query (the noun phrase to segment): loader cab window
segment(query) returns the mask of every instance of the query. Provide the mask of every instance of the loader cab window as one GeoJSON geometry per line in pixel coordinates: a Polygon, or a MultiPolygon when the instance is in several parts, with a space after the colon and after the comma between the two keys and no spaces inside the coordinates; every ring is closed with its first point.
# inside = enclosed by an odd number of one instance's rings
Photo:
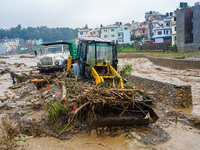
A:
{"type": "Polygon", "coordinates": [[[81,46],[80,51],[81,49],[80,54],[80,61],[84,61],[82,60],[85,58],[86,48],[86,43],[82,43],[81,46]]]}
{"type": "Polygon", "coordinates": [[[95,45],[96,44],[93,43],[89,44],[88,48],[87,59],[87,64],[92,65],[96,64],[95,63],[95,45]]]}
{"type": "MultiPolygon", "coordinates": [[[[96,43],[97,56],[96,60],[97,58],[97,63],[104,63],[104,62],[109,64],[112,65],[113,61],[113,52],[112,54],[113,45],[111,45],[103,43],[96,43]]],[[[90,43],[92,44],[89,44],[87,56],[87,64],[94,65],[95,63],[95,43],[90,43]]]]}
{"type": "Polygon", "coordinates": [[[113,56],[112,49],[113,45],[111,45],[103,43],[98,43],[96,44],[97,48],[97,63],[104,63],[104,62],[109,64],[112,65],[113,61],[113,56]]]}

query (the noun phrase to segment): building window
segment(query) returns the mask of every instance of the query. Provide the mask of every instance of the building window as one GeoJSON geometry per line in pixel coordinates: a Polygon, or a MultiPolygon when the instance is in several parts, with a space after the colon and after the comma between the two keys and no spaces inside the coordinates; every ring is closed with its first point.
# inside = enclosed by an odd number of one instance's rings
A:
{"type": "Polygon", "coordinates": [[[93,32],[93,34],[96,34],[96,32],[93,32]]]}
{"type": "Polygon", "coordinates": [[[104,38],[107,38],[107,35],[104,35],[104,38]]]}
{"type": "Polygon", "coordinates": [[[83,35],[83,32],[80,32],[80,35],[83,35]]]}
{"type": "Polygon", "coordinates": [[[162,31],[158,31],[157,34],[158,35],[162,35],[162,31]]]}
{"type": "Polygon", "coordinates": [[[176,32],[176,28],[175,26],[175,30],[176,32]]]}
{"type": "Polygon", "coordinates": [[[107,32],[107,30],[104,30],[104,32],[107,32]]]}
{"type": "Polygon", "coordinates": [[[169,34],[167,30],[166,32],[167,36],[169,34]]]}
{"type": "Polygon", "coordinates": [[[115,29],[111,29],[111,32],[114,32],[115,29]]]}
{"type": "Polygon", "coordinates": [[[174,21],[176,21],[176,17],[174,17],[174,21]]]}
{"type": "Polygon", "coordinates": [[[115,35],[111,35],[111,37],[115,37],[115,35]]]}

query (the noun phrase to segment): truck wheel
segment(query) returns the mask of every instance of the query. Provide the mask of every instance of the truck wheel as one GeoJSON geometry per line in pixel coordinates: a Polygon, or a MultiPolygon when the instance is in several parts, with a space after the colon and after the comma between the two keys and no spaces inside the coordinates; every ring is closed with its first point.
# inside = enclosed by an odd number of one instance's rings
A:
{"type": "Polygon", "coordinates": [[[67,65],[68,61],[66,58],[63,62],[63,65],[67,65]]]}

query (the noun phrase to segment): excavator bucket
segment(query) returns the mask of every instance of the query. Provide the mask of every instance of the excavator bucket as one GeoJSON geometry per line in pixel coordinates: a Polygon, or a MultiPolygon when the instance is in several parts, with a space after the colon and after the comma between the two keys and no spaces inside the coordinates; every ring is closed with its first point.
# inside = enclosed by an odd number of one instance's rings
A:
{"type": "Polygon", "coordinates": [[[141,125],[145,125],[153,123],[157,121],[159,117],[156,114],[153,109],[145,104],[141,103],[136,103],[134,104],[139,106],[134,109],[133,109],[130,107],[127,109],[122,108],[120,105],[113,107],[108,106],[104,105],[104,107],[96,107],[98,108],[93,111],[91,109],[88,113],[88,123],[90,127],[95,127],[100,126],[98,127],[109,126],[124,126],[141,125]]]}

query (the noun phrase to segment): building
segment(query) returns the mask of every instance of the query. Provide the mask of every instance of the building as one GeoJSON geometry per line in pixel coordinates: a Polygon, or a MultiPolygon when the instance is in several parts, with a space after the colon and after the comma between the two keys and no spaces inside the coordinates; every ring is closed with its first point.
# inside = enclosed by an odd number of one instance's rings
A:
{"type": "Polygon", "coordinates": [[[138,26],[139,27],[132,30],[132,35],[136,37],[141,37],[141,36],[145,38],[149,37],[148,36],[148,26],[147,22],[144,22],[140,23],[140,25],[138,26]]]}
{"type": "Polygon", "coordinates": [[[155,19],[160,17],[162,15],[158,12],[154,11],[148,11],[150,12],[145,12],[145,21],[151,21],[155,19]]]}
{"type": "Polygon", "coordinates": [[[131,33],[129,29],[128,30],[128,26],[122,25],[122,24],[118,26],[118,44],[126,44],[130,45],[131,44],[130,37],[130,33],[131,33]]]}
{"type": "Polygon", "coordinates": [[[88,25],[84,25],[86,26],[84,27],[83,28],[78,30],[78,38],[76,38],[76,46],[78,46],[78,44],[79,38],[84,36],[87,37],[100,37],[100,30],[97,28],[94,29],[88,28],[88,25]]]}
{"type": "Polygon", "coordinates": [[[129,45],[133,42],[130,41],[131,32],[129,24],[128,26],[122,24],[122,22],[115,22],[117,23],[113,25],[103,26],[101,28],[100,37],[106,39],[111,40],[117,44],[124,44],[129,45]]]}
{"type": "Polygon", "coordinates": [[[188,7],[181,7],[181,3],[180,6],[180,8],[176,10],[176,28],[177,44],[178,52],[183,52],[196,51],[200,51],[200,11],[200,4],[199,2],[195,4],[196,5],[192,7],[186,6],[188,7]]]}
{"type": "Polygon", "coordinates": [[[172,19],[173,13],[166,13],[166,15],[156,19],[150,22],[152,23],[151,28],[152,31],[151,36],[152,37],[151,40],[154,40],[156,44],[157,43],[171,43],[172,33],[172,19]]]}
{"type": "Polygon", "coordinates": [[[102,26],[100,29],[100,37],[106,39],[111,40],[116,43],[118,43],[118,26],[116,25],[110,25],[106,26],[102,26]]]}
{"type": "Polygon", "coordinates": [[[172,47],[174,44],[175,46],[177,42],[176,41],[176,16],[175,14],[172,18],[172,24],[171,22],[172,26],[172,47]]]}
{"type": "Polygon", "coordinates": [[[0,54],[6,54],[5,47],[4,48],[3,44],[0,44],[0,54]]]}

